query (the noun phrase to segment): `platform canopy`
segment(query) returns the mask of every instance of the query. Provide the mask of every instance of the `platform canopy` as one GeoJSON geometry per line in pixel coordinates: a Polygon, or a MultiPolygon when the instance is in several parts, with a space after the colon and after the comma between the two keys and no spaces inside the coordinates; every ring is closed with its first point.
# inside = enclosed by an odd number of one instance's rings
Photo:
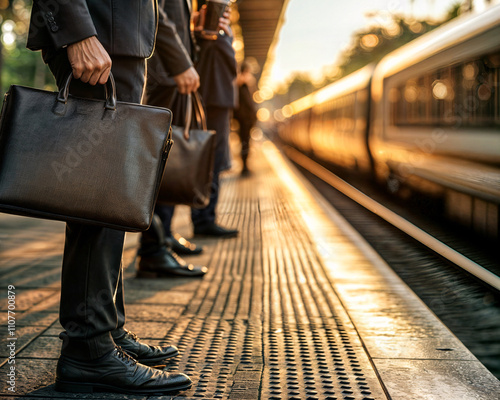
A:
{"type": "Polygon", "coordinates": [[[268,53],[277,29],[281,24],[280,18],[284,7],[286,7],[288,0],[238,0],[237,3],[239,14],[239,23],[241,27],[244,44],[244,49],[245,57],[254,57],[259,64],[261,68],[264,66],[268,53]]]}

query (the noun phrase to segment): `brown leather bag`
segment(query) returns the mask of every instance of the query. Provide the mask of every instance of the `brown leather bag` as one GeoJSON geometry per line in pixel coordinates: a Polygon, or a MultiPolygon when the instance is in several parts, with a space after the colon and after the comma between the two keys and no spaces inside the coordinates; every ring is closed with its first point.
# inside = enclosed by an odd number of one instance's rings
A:
{"type": "Polygon", "coordinates": [[[157,203],[169,205],[181,204],[188,205],[194,208],[203,208],[208,205],[210,198],[215,152],[215,131],[207,130],[206,119],[200,95],[196,91],[193,95],[177,96],[176,101],[183,100],[187,102],[184,106],[185,112],[185,126],[172,126],[173,139],[175,144],[172,149],[165,171],[164,177],[161,184],[157,203]]]}
{"type": "Polygon", "coordinates": [[[114,81],[111,74],[106,87],[108,95],[106,101],[75,97],[69,94],[69,87],[72,77],[70,73],[65,85],[59,93],[13,85],[7,94],[2,108],[0,134],[0,211],[8,213],[34,217],[98,225],[128,231],[140,231],[148,229],[151,223],[158,189],[172,142],[169,131],[172,115],[170,110],[117,101],[114,81]]]}

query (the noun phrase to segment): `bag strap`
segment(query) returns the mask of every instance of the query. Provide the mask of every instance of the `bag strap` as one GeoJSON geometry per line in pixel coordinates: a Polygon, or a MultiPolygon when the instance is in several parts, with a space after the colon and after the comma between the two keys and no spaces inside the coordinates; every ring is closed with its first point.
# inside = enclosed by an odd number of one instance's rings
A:
{"type": "Polygon", "coordinates": [[[193,103],[195,110],[196,117],[199,124],[198,127],[206,131],[207,129],[206,115],[205,112],[201,96],[198,92],[194,92],[193,95],[193,103]]]}
{"type": "Polygon", "coordinates": [[[194,126],[195,128],[200,129],[207,131],[207,125],[206,116],[202,101],[201,96],[198,91],[191,94],[186,95],[186,110],[184,130],[184,138],[189,141],[189,129],[194,126]]]}
{"type": "Polygon", "coordinates": [[[189,94],[185,96],[187,101],[186,108],[185,119],[184,130],[183,135],[185,140],[189,140],[190,137],[189,132],[190,127],[191,129],[192,117],[193,117],[192,96],[193,95],[189,94]]]}
{"type": "Polygon", "coordinates": [[[199,92],[195,92],[185,95],[180,95],[176,88],[175,90],[168,108],[172,109],[177,101],[186,101],[185,107],[181,108],[185,111],[184,120],[184,126],[183,135],[185,140],[189,140],[189,129],[193,127],[198,129],[207,130],[206,114],[201,96],[199,92]]]}

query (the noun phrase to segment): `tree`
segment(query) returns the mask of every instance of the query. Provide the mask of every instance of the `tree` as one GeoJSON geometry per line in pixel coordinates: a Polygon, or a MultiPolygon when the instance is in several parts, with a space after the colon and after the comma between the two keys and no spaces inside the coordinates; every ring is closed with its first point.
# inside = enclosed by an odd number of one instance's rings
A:
{"type": "MultiPolygon", "coordinates": [[[[319,87],[324,86],[345,76],[361,68],[370,63],[377,62],[389,53],[418,37],[434,29],[438,26],[458,16],[463,11],[464,1],[459,1],[452,6],[444,19],[438,22],[433,21],[417,20],[411,17],[395,14],[391,15],[391,21],[383,26],[370,27],[357,32],[353,36],[352,45],[339,56],[340,62],[331,68],[340,71],[331,78],[327,76],[319,87]]],[[[284,94],[272,100],[276,104],[287,104],[296,99],[312,92],[318,88],[317,82],[313,83],[306,73],[302,73],[294,76],[288,83],[288,92],[282,87],[278,92],[284,94]]],[[[465,0],[465,4],[469,1],[472,6],[472,0],[465,0]]]]}
{"type": "Polygon", "coordinates": [[[355,33],[351,47],[340,56],[340,61],[339,66],[342,72],[337,78],[338,79],[355,71],[370,63],[380,61],[384,56],[425,33],[430,31],[435,28],[438,24],[427,21],[417,20],[405,17],[401,15],[392,15],[392,20],[389,24],[363,30],[355,33]]]}
{"type": "Polygon", "coordinates": [[[30,6],[27,0],[16,0],[0,1],[1,13],[1,17],[2,40],[0,40],[0,85],[3,92],[7,91],[10,84],[17,84],[40,87],[45,87],[47,83],[54,87],[51,75],[38,53],[30,51],[25,48],[28,32],[30,12],[30,6]]]}

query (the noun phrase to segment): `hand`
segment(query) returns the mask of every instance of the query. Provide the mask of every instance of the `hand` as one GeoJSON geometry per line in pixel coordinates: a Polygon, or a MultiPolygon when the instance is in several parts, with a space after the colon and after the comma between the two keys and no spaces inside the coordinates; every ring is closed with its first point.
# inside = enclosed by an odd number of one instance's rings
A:
{"type": "Polygon", "coordinates": [[[229,11],[225,11],[222,15],[224,16],[219,19],[219,28],[224,31],[224,32],[227,36],[232,37],[232,31],[230,27],[230,13],[229,11]]]}
{"type": "Polygon", "coordinates": [[[175,76],[173,78],[176,82],[179,93],[183,94],[187,94],[195,92],[199,88],[200,84],[200,79],[198,74],[194,67],[190,67],[190,68],[182,73],[175,76]]]}
{"type": "Polygon", "coordinates": [[[112,64],[110,56],[95,36],[93,36],[67,46],[68,59],[72,68],[74,78],[79,79],[86,83],[93,85],[106,83],[108,79],[112,64]]]}

